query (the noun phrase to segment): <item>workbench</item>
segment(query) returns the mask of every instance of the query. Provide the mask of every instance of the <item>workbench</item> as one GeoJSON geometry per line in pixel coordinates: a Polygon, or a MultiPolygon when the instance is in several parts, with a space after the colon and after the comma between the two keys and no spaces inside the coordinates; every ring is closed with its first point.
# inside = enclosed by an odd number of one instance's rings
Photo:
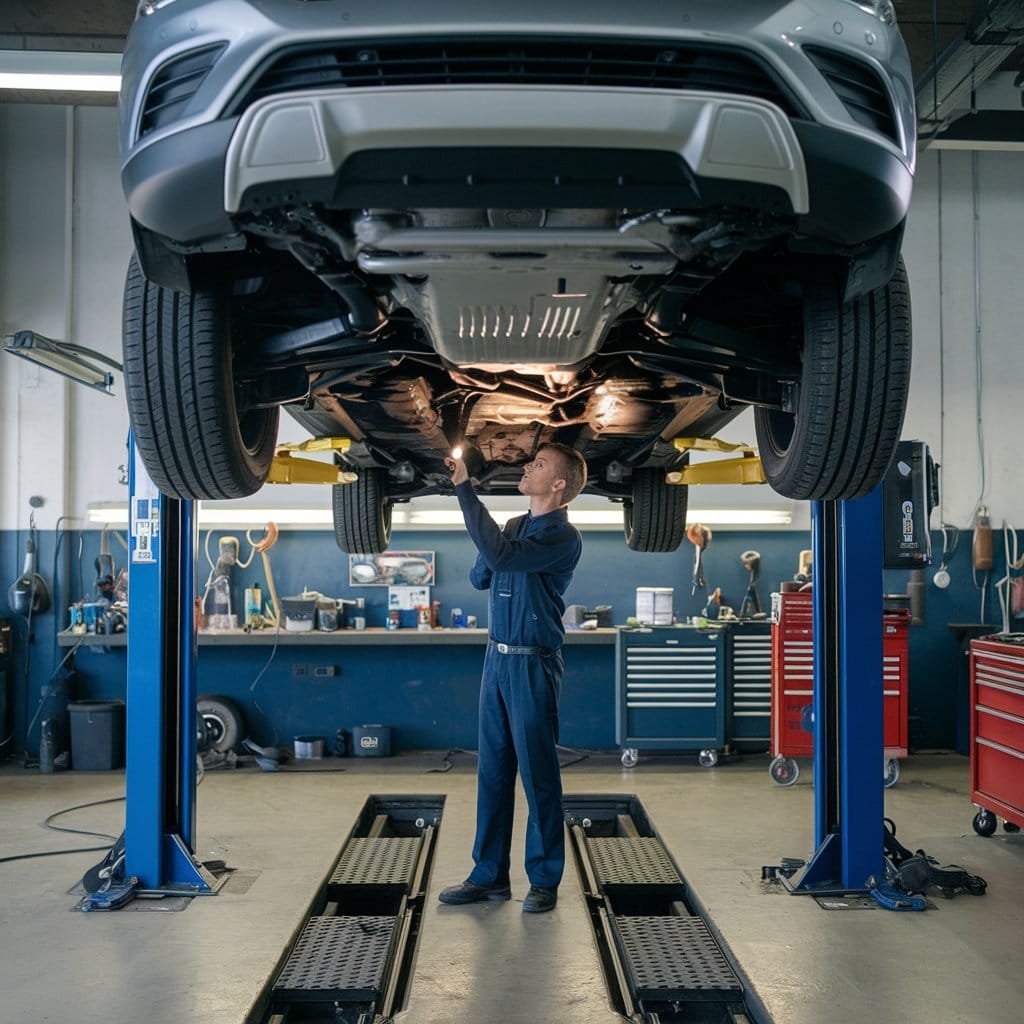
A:
{"type": "MultiPolygon", "coordinates": [[[[199,632],[198,693],[228,696],[242,707],[250,736],[260,744],[291,744],[294,735],[320,735],[332,742],[337,729],[376,723],[391,725],[393,750],[476,748],[478,691],[487,633],[485,629],[371,629],[297,633],[267,629],[199,632]]],[[[564,653],[565,669],[560,702],[560,744],[580,749],[612,749],[615,745],[615,628],[567,631],[564,653]]],[[[57,642],[66,648],[81,644],[75,655],[79,698],[125,699],[126,635],[63,634],[57,642]]]]}

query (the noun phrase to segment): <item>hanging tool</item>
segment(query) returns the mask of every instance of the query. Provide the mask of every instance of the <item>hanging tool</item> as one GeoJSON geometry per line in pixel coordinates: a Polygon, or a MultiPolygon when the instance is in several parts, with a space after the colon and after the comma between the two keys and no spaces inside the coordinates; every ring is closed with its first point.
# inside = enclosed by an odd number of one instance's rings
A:
{"type": "Polygon", "coordinates": [[[687,526],[686,531],[686,537],[695,547],[695,559],[691,595],[695,595],[698,589],[702,590],[706,589],[706,582],[704,577],[703,560],[703,553],[712,540],[712,531],[701,523],[694,523],[687,526]]]}
{"type": "Polygon", "coordinates": [[[954,525],[942,523],[941,528],[943,536],[943,548],[939,566],[933,577],[933,584],[940,589],[945,589],[950,585],[951,577],[947,566],[955,554],[958,545],[960,532],[959,528],[954,525]]]}
{"type": "Polygon", "coordinates": [[[980,594],[979,622],[985,624],[986,618],[987,588],[993,564],[993,549],[991,521],[986,506],[979,506],[975,521],[972,548],[973,581],[980,594]],[[981,584],[978,583],[978,571],[982,573],[981,584]]]}
{"type": "Polygon", "coordinates": [[[972,549],[973,568],[978,571],[989,572],[993,567],[993,547],[991,521],[986,506],[980,506],[975,522],[972,549]]]}
{"type": "Polygon", "coordinates": [[[999,598],[1002,616],[1002,633],[1009,633],[1013,632],[1013,620],[1024,617],[1024,555],[1019,554],[1017,534],[1013,526],[1004,519],[1002,528],[1004,545],[1004,563],[1006,567],[1006,574],[994,585],[999,598]]]}
{"type": "Polygon", "coordinates": [[[43,499],[34,497],[29,500],[32,507],[29,520],[29,529],[25,547],[25,557],[21,575],[9,586],[7,597],[8,604],[12,611],[29,619],[33,616],[47,611],[51,603],[50,590],[45,580],[36,570],[37,532],[35,521],[35,509],[42,506],[43,499]]]}
{"type": "Polygon", "coordinates": [[[270,626],[278,626],[280,604],[277,594],[271,567],[269,552],[277,541],[280,532],[275,522],[267,522],[262,539],[253,541],[252,530],[247,530],[246,537],[255,552],[260,552],[267,584],[271,599],[271,603],[265,604],[263,616],[270,626]]]}
{"type": "Polygon", "coordinates": [[[739,609],[739,618],[753,618],[764,614],[756,585],[760,575],[761,559],[760,553],[754,550],[746,550],[740,556],[743,567],[748,572],[748,585],[739,609]]]}

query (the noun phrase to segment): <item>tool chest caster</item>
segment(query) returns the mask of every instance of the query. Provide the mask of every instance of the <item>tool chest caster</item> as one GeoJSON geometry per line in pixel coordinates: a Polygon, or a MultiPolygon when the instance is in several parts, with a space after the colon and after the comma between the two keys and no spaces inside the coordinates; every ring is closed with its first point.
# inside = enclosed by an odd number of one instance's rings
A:
{"type": "Polygon", "coordinates": [[[775,783],[781,786],[791,786],[798,780],[800,772],[799,765],[795,758],[788,757],[779,754],[770,762],[769,769],[770,776],[775,783]]]}

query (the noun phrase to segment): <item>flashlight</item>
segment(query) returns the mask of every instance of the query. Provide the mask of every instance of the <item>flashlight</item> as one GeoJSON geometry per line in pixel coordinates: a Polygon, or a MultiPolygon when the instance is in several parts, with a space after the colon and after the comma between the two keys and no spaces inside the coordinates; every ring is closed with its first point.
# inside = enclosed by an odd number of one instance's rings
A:
{"type": "Polygon", "coordinates": [[[478,447],[469,444],[454,447],[451,451],[451,459],[461,459],[464,463],[470,477],[479,477],[485,468],[486,460],[478,447]]]}

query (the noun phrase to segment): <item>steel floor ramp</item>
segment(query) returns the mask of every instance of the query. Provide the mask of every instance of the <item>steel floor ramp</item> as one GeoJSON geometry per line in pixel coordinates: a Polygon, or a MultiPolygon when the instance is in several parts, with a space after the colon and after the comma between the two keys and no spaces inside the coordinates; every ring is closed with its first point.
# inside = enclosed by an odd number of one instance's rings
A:
{"type": "Polygon", "coordinates": [[[595,870],[598,884],[603,887],[614,886],[646,886],[659,885],[679,887],[683,882],[667,851],[657,837],[593,837],[588,840],[587,845],[595,870]]]}
{"type": "Polygon", "coordinates": [[[381,996],[398,918],[391,916],[361,916],[357,917],[313,917],[306,924],[273,987],[274,997],[292,1002],[313,1001],[361,1002],[377,999],[381,996]]]}
{"type": "Polygon", "coordinates": [[[633,990],[642,1001],[663,1000],[675,1002],[713,1000],[739,1001],[743,997],[743,986],[703,920],[698,917],[633,917],[615,916],[612,925],[633,990]]]}
{"type": "Polygon", "coordinates": [[[412,977],[425,897],[444,804],[444,796],[379,795],[368,797],[329,874],[317,887],[300,932],[285,954],[283,965],[261,994],[245,1024],[368,1024],[376,1020],[390,1020],[401,1008],[412,977]]]}
{"type": "Polygon", "coordinates": [[[352,838],[346,846],[339,862],[328,883],[328,896],[336,899],[340,891],[346,887],[375,886],[395,886],[405,890],[413,880],[422,843],[418,837],[403,837],[385,838],[375,837],[371,838],[352,838]]]}
{"type": "Polygon", "coordinates": [[[686,882],[636,796],[568,796],[564,802],[572,856],[582,883],[594,938],[603,966],[611,1001],[621,1016],[633,1021],[688,1024],[769,1024],[754,994],[749,991],[732,959],[690,897],[686,882]]]}

